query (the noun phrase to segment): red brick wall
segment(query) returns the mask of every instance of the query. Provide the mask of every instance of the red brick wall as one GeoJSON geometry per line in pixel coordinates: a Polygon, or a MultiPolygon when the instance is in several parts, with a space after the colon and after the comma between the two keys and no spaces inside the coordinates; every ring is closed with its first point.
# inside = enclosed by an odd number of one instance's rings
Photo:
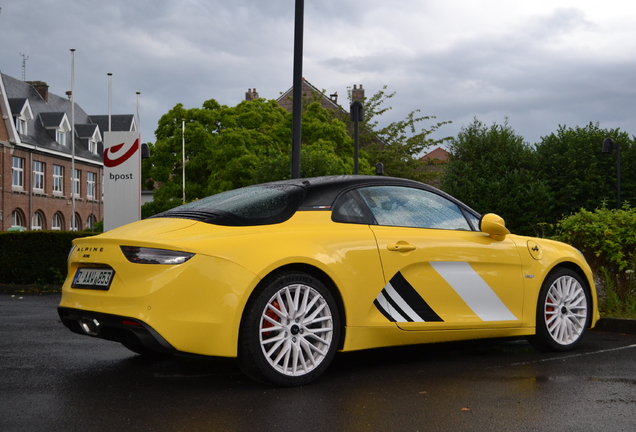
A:
{"type": "MultiPolygon", "coordinates": [[[[43,154],[32,153],[18,148],[2,147],[0,158],[0,183],[2,187],[0,209],[2,213],[2,219],[0,223],[0,230],[5,231],[11,226],[13,212],[17,209],[23,214],[26,227],[30,229],[32,216],[37,210],[43,214],[43,229],[50,229],[55,212],[60,212],[63,217],[62,230],[69,230],[72,214],[71,185],[71,160],[43,154]],[[14,190],[12,186],[12,156],[24,158],[24,185],[23,190],[14,190]],[[44,193],[32,191],[33,175],[33,161],[40,161],[44,163],[44,193]],[[53,165],[58,165],[64,167],[63,191],[62,195],[53,195],[53,165]]],[[[75,168],[81,171],[80,182],[80,196],[75,199],[76,213],[79,214],[81,223],[80,230],[84,229],[89,216],[93,214],[98,222],[103,219],[102,186],[102,167],[76,161],[75,168]],[[97,173],[95,200],[87,200],[87,172],[97,173]]]]}

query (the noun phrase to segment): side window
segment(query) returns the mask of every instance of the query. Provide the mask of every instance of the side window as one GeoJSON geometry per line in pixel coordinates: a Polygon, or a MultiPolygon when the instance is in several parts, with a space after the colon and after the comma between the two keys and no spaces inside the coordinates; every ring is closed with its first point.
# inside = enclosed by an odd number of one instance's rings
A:
{"type": "Polygon", "coordinates": [[[356,189],[346,193],[338,198],[332,210],[332,220],[336,222],[363,224],[375,224],[372,214],[368,210],[367,206],[360,196],[356,189]]]}
{"type": "Polygon", "coordinates": [[[397,186],[378,186],[358,189],[360,195],[371,211],[378,225],[423,228],[458,230],[473,230],[458,205],[447,199],[432,192],[413,188],[397,186]]]}

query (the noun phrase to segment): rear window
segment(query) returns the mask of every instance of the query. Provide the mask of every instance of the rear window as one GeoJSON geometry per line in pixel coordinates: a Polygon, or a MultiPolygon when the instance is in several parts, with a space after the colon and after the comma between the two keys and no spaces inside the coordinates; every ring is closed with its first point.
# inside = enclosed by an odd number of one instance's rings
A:
{"type": "Polygon", "coordinates": [[[233,226],[245,226],[275,224],[283,222],[291,217],[298,208],[306,192],[302,187],[291,185],[257,185],[233,190],[210,196],[175,208],[153,216],[155,218],[161,217],[190,219],[218,225],[233,226]]]}

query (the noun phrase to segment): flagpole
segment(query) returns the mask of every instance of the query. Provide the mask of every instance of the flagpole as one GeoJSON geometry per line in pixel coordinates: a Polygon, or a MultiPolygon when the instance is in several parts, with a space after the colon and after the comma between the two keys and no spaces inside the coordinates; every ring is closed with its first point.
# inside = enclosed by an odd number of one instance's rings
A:
{"type": "Polygon", "coordinates": [[[107,73],[108,77],[108,132],[111,132],[112,128],[111,126],[112,106],[112,73],[107,73]]]}
{"type": "Polygon", "coordinates": [[[75,105],[74,98],[75,92],[74,59],[75,49],[70,49],[71,53],[71,139],[72,153],[71,176],[71,186],[72,204],[71,227],[71,231],[78,231],[78,227],[76,225],[76,219],[75,214],[76,210],[75,191],[75,141],[74,137],[75,133],[75,105]]]}

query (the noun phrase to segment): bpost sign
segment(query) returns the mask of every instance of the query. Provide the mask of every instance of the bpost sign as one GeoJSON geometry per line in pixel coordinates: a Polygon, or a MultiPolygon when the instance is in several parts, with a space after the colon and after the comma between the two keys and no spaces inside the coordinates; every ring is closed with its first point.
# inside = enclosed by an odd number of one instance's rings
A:
{"type": "Polygon", "coordinates": [[[141,180],[140,134],[136,132],[104,132],[104,227],[105,231],[133,222],[140,220],[141,180]]]}

